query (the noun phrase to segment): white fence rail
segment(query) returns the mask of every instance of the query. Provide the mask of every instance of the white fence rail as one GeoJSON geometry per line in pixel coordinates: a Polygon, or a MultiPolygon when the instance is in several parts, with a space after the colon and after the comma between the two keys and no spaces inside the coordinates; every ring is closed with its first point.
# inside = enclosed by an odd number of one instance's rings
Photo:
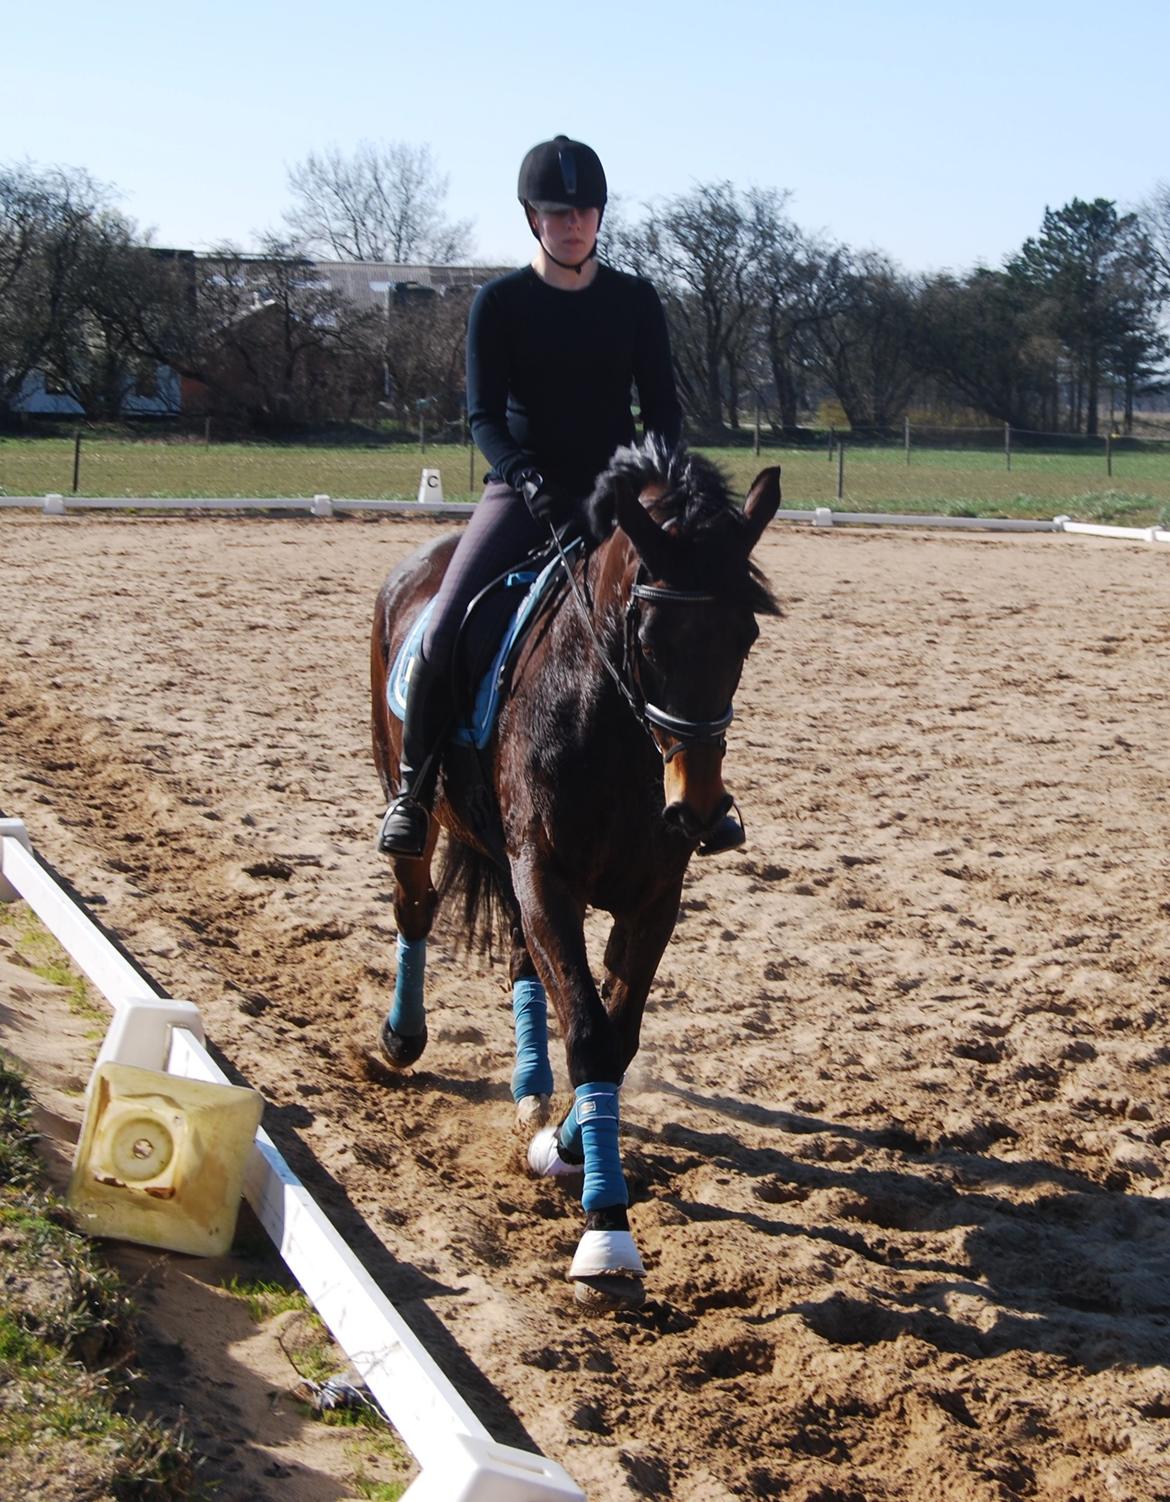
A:
{"type": "MultiPolygon", "coordinates": [[[[257,1131],[247,1170],[244,1193],[290,1270],[418,1462],[422,1472],[404,1493],[404,1502],[584,1502],[584,1494],[561,1467],[539,1455],[496,1443],[261,1129],[257,1131]]],[[[102,1056],[192,1078],[231,1083],[203,1046],[197,1008],[162,996],[63,889],[33,853],[24,824],[19,819],[0,819],[0,902],[23,898],[114,1009],[114,1019],[102,1056]]]]}
{"type": "MultiPolygon", "coordinates": [[[[329,496],[260,498],[216,498],[86,497],[53,494],[37,497],[0,496],[0,508],[38,509],[48,515],[64,515],[68,511],[105,510],[165,512],[215,511],[231,512],[250,511],[305,513],[318,517],[361,512],[413,516],[426,515],[454,520],[467,518],[475,508],[473,503],[334,498],[329,496]]],[[[1076,522],[1063,515],[1052,519],[977,518],[909,513],[852,512],[819,507],[807,510],[782,508],[776,515],[777,521],[809,523],[820,528],[840,525],[910,527],[972,531],[1070,533],[1144,542],[1170,543],[1170,528],[1127,528],[1076,522]]]]}

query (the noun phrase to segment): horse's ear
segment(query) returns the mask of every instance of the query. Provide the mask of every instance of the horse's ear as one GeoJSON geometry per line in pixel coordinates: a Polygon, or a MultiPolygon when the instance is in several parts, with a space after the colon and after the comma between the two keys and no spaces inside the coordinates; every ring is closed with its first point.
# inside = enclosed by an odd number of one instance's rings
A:
{"type": "Polygon", "coordinates": [[[764,529],[776,514],[781,500],[780,467],[770,467],[760,472],[751,487],[744,506],[744,515],[748,522],[749,552],[754,548],[764,529]]]}
{"type": "Polygon", "coordinates": [[[676,541],[656,523],[642,503],[639,495],[632,487],[620,486],[615,496],[615,507],[617,523],[630,539],[652,575],[660,579],[669,575],[672,561],[676,558],[678,550],[676,541]]]}

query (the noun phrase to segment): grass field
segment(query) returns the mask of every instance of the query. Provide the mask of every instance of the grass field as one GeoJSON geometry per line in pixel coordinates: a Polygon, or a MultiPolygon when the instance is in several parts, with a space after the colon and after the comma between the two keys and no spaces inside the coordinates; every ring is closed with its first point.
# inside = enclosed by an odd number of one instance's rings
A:
{"type": "MultiPolygon", "coordinates": [[[[741,493],[760,466],[779,462],[784,472],[784,504],[798,510],[824,504],[847,510],[901,511],[1048,518],[1061,513],[1083,520],[1142,525],[1170,522],[1170,449],[1115,453],[1110,477],[1103,454],[1015,452],[1008,471],[1002,452],[915,449],[908,464],[901,448],[846,448],[843,500],[836,501],[837,466],[824,449],[766,447],[758,458],[745,448],[705,450],[727,467],[741,493]]],[[[321,493],[342,498],[416,498],[421,468],[439,468],[446,500],[465,500],[477,494],[486,463],[463,447],[402,445],[337,446],[98,440],[83,440],[78,494],[105,497],[303,497],[321,493]]],[[[0,439],[0,496],[35,496],[72,490],[74,449],[71,439],[0,439]]]]}

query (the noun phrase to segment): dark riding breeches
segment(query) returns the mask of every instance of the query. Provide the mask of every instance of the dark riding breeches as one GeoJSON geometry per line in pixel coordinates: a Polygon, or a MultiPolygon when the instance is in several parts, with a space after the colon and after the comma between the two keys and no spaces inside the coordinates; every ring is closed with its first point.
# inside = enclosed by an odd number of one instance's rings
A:
{"type": "Polygon", "coordinates": [[[468,604],[487,584],[526,557],[530,551],[549,540],[548,531],[532,518],[523,499],[503,482],[488,483],[453,554],[436,597],[436,604],[424,635],[422,655],[437,674],[445,674],[450,667],[458,634],[468,604]]]}

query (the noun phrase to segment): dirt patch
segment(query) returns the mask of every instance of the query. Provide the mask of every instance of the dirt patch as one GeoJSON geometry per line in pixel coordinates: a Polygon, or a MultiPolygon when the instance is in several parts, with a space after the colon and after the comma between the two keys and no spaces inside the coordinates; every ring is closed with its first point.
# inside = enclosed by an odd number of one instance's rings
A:
{"type": "Polygon", "coordinates": [[[521,1174],[510,1129],[510,1014],[505,972],[467,966],[439,936],[428,969],[431,1044],[418,1070],[398,1081],[362,1065],[388,1000],[395,940],[385,867],[372,851],[379,796],[370,760],[364,660],[372,599],[383,572],[433,530],[425,523],[1,517],[0,800],[169,992],[198,1001],[212,1039],[268,1101],[266,1124],[499,1439],[539,1444],[597,1498],[985,1499],[1162,1498],[1170,1452],[1170,1214],[1166,1202],[1170,710],[1164,686],[1170,615],[1166,550],[1076,538],[772,531],[758,553],[787,610],[764,625],[738,698],[726,775],[748,818],[748,849],[693,869],[623,1100],[634,1230],[650,1271],[647,1307],[610,1322],[579,1319],[564,1274],[579,1225],[571,1203],[521,1174]]]}

